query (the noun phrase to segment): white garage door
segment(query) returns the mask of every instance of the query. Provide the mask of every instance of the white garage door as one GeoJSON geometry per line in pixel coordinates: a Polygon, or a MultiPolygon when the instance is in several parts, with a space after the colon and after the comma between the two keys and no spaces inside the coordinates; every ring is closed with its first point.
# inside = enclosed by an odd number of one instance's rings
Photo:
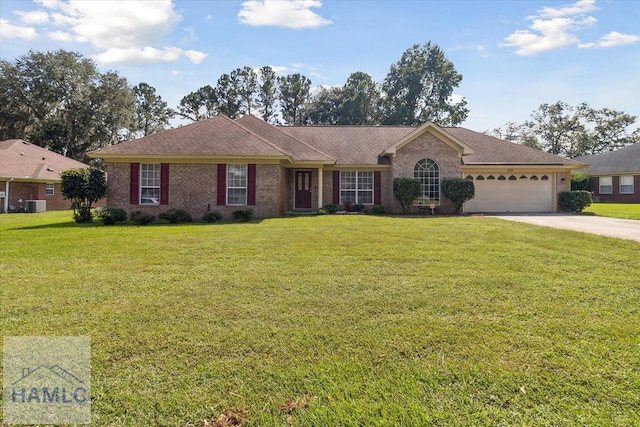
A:
{"type": "Polygon", "coordinates": [[[507,175],[496,174],[480,175],[473,175],[475,188],[475,198],[465,203],[464,212],[553,212],[553,196],[552,175],[541,174],[507,175]]]}

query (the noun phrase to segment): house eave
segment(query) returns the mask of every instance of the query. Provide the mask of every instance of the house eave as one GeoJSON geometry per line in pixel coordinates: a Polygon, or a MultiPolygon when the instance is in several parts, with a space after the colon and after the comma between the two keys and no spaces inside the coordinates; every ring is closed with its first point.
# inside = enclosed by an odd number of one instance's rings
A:
{"type": "Polygon", "coordinates": [[[154,154],[116,154],[102,155],[98,152],[93,152],[88,155],[93,158],[100,158],[108,162],[117,163],[146,162],[185,163],[210,163],[233,162],[270,163],[275,164],[284,161],[293,162],[290,156],[276,155],[180,155],[154,154]]]}

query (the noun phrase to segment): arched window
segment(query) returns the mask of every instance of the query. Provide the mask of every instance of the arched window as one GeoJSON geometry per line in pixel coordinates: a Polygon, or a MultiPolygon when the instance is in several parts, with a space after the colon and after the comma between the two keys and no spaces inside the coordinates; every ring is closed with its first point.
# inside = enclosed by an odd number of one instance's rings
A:
{"type": "Polygon", "coordinates": [[[430,159],[422,159],[415,164],[414,171],[414,178],[420,180],[422,185],[422,195],[421,199],[416,200],[415,203],[424,205],[432,203],[439,204],[440,198],[440,179],[439,168],[436,162],[430,159]]]}

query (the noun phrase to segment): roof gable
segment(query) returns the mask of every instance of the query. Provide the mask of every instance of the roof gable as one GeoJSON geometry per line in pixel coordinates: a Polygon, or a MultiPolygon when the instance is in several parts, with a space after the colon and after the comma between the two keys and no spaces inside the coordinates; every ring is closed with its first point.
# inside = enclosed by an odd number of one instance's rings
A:
{"type": "Polygon", "coordinates": [[[69,169],[86,168],[90,166],[49,150],[19,139],[0,141],[0,177],[27,180],[52,181],[61,181],[60,173],[65,170],[69,169]]]}
{"type": "Polygon", "coordinates": [[[459,157],[470,154],[474,152],[472,148],[460,139],[431,122],[427,122],[416,129],[385,149],[381,154],[384,156],[395,156],[398,150],[417,139],[420,136],[428,132],[458,152],[459,157]]]}

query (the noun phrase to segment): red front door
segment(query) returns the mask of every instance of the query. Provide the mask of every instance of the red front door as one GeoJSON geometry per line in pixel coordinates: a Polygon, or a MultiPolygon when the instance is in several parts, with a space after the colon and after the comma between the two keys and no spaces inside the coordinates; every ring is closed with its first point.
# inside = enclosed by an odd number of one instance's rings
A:
{"type": "Polygon", "coordinates": [[[311,171],[295,171],[295,209],[310,209],[311,207],[312,196],[311,185],[311,171]]]}

